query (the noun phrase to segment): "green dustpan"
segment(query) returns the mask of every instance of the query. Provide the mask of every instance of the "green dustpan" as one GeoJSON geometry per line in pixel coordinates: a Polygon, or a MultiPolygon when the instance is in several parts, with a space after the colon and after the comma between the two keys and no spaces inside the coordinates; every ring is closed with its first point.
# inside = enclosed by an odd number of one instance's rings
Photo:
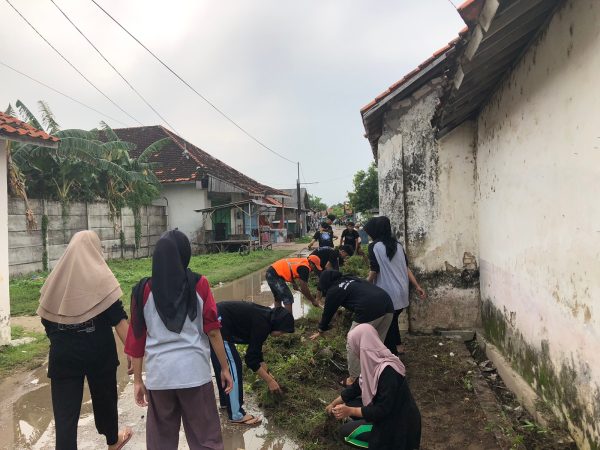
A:
{"type": "Polygon", "coordinates": [[[357,438],[359,436],[364,433],[371,432],[372,430],[372,424],[364,424],[359,426],[348,436],[344,438],[345,442],[356,447],[361,448],[368,448],[368,442],[363,441],[357,438]]]}

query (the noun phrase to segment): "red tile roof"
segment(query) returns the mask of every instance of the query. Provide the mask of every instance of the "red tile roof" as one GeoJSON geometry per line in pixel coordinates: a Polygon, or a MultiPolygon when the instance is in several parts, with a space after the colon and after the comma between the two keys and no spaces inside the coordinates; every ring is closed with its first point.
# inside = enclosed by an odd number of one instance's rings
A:
{"type": "MultiPolygon", "coordinates": [[[[390,94],[400,88],[429,65],[437,58],[452,49],[468,31],[467,26],[459,32],[459,36],[432,54],[429,58],[424,61],[416,68],[407,74],[402,78],[380,94],[373,100],[369,103],[360,109],[361,114],[365,113],[380,102],[390,94]]],[[[471,0],[475,2],[479,0],[471,0]]]]}
{"type": "Polygon", "coordinates": [[[202,173],[208,174],[221,180],[229,183],[249,193],[262,195],[267,194],[286,195],[278,190],[262,184],[247,176],[214,157],[162,126],[146,126],[130,128],[116,129],[114,131],[120,139],[135,144],[136,148],[130,152],[132,156],[136,157],[151,144],[163,138],[171,139],[160,151],[150,157],[148,161],[159,163],[161,167],[153,171],[161,183],[170,183],[200,181],[202,173]]]}
{"type": "Polygon", "coordinates": [[[41,145],[46,144],[53,147],[61,140],[16,118],[1,112],[0,113],[0,135],[8,139],[21,140],[25,139],[32,140],[41,145]]]}

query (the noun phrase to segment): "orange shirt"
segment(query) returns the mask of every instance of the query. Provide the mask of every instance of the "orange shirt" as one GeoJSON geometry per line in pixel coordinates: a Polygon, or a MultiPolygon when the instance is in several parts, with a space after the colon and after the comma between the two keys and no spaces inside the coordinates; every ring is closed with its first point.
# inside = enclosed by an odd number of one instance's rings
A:
{"type": "Polygon", "coordinates": [[[298,267],[306,267],[310,272],[311,268],[307,259],[308,258],[285,258],[275,262],[271,265],[278,275],[282,277],[285,281],[290,282],[294,279],[300,278],[298,272],[298,267]]]}

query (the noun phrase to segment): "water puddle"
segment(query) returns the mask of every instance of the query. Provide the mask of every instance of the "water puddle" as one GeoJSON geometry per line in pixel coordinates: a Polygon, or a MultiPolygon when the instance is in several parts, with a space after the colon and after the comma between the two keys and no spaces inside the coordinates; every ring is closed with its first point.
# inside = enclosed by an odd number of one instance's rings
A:
{"type": "MultiPolygon", "coordinates": [[[[228,300],[245,300],[265,306],[273,307],[274,299],[270,289],[265,279],[265,270],[263,269],[229,283],[215,285],[212,289],[216,302],[228,300]]],[[[292,291],[294,296],[294,302],[292,308],[293,316],[297,319],[305,316],[308,312],[310,307],[310,303],[304,299],[300,292],[292,291]]]]}
{"type": "MultiPolygon", "coordinates": [[[[55,434],[49,381],[46,375],[47,364],[32,371],[6,378],[0,384],[0,449],[21,450],[49,450],[54,448],[55,434]]],[[[221,418],[225,450],[295,450],[299,447],[265,419],[260,426],[250,428],[229,424],[225,413],[221,418]]],[[[145,408],[137,407],[134,402],[132,381],[126,372],[126,365],[121,348],[119,348],[121,363],[117,372],[119,400],[119,411],[120,425],[130,425],[134,430],[135,434],[125,449],[145,449],[145,408]]],[[[273,297],[264,278],[265,270],[263,269],[233,282],[214,287],[213,292],[217,301],[230,300],[243,300],[255,302],[267,306],[273,306],[273,297]]],[[[96,431],[88,388],[85,386],[78,431],[79,450],[106,448],[105,440],[96,431]]],[[[304,316],[308,312],[310,304],[301,298],[300,293],[294,292],[293,314],[296,318],[304,316]]],[[[250,398],[246,405],[249,412],[263,416],[250,398]]],[[[179,449],[188,449],[182,426],[179,449]]]]}

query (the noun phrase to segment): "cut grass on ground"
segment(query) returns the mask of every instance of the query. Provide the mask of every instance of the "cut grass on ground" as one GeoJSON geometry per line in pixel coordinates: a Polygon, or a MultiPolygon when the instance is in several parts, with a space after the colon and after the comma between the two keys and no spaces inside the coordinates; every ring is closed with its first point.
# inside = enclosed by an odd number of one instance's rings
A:
{"type": "MultiPolygon", "coordinates": [[[[242,256],[237,253],[224,253],[193,256],[190,263],[190,269],[207,277],[211,285],[231,281],[260,269],[281,258],[290,254],[290,250],[271,250],[273,251],[252,252],[246,256],[242,256]]],[[[10,294],[11,312],[12,316],[35,315],[39,300],[39,291],[45,280],[47,273],[35,273],[10,280],[10,294]]],[[[124,295],[123,302],[126,308],[129,309],[129,298],[133,285],[144,277],[151,276],[151,258],[144,258],[140,259],[120,260],[112,260],[107,263],[121,284],[124,295]]]]}
{"type": "Polygon", "coordinates": [[[18,368],[29,369],[39,366],[46,356],[48,352],[48,341],[44,333],[40,333],[25,331],[19,325],[11,327],[12,338],[15,339],[26,337],[30,337],[35,340],[31,343],[20,345],[15,347],[7,346],[0,347],[0,379],[8,374],[18,368]]]}

